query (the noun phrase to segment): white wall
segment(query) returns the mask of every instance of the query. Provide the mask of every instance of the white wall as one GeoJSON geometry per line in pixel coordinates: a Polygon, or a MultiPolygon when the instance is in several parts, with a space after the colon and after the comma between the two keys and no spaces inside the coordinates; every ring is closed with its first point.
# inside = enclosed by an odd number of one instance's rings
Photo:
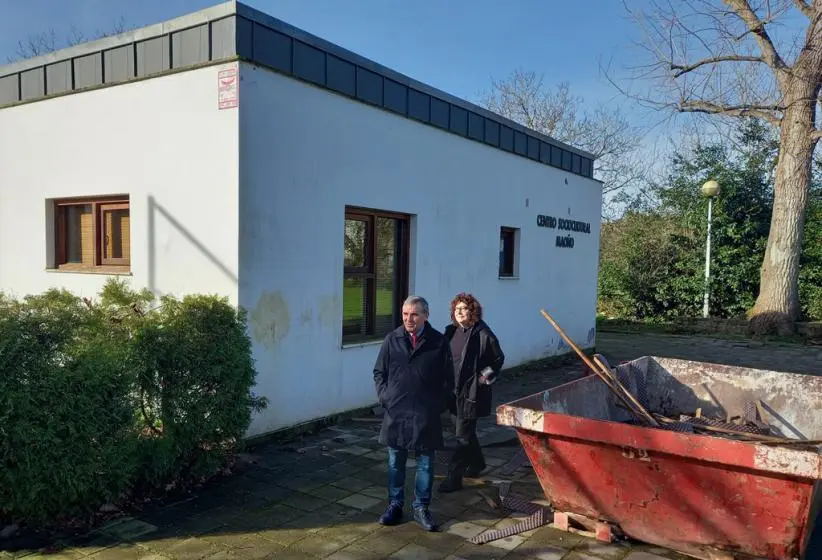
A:
{"type": "Polygon", "coordinates": [[[352,205],[413,214],[411,289],[430,300],[432,324],[441,330],[448,321],[448,301],[459,291],[472,291],[483,304],[487,321],[500,338],[509,366],[565,351],[557,334],[538,312],[544,306],[582,347],[593,346],[601,190],[598,183],[402,118],[248,64],[241,65],[240,146],[240,304],[249,308],[249,323],[256,354],[259,392],[271,397],[271,407],[254,421],[250,431],[255,434],[375,402],[372,371],[378,345],[341,349],[344,207],[352,205]],[[499,226],[521,227],[519,280],[498,278],[499,226]],[[576,233],[574,249],[555,248],[556,230],[536,227],[537,213],[591,222],[591,235],[576,233]]]}
{"type": "Polygon", "coordinates": [[[88,273],[47,271],[46,199],[72,196],[130,194],[131,242],[131,281],[135,287],[150,286],[160,293],[215,292],[237,300],[238,144],[238,109],[217,110],[217,72],[226,64],[0,109],[0,290],[20,296],[62,286],[82,295],[95,296],[108,276],[88,273]]]}

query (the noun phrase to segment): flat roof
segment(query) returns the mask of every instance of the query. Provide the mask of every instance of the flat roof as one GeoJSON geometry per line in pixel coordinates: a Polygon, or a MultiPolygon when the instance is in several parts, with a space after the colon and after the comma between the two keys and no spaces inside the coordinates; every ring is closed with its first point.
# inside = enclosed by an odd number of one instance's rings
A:
{"type": "Polygon", "coordinates": [[[0,66],[0,108],[167,74],[233,60],[241,60],[254,63],[356,100],[502,150],[585,177],[593,177],[593,155],[516,123],[484,108],[413,79],[244,4],[233,0],[160,23],[0,66]]]}

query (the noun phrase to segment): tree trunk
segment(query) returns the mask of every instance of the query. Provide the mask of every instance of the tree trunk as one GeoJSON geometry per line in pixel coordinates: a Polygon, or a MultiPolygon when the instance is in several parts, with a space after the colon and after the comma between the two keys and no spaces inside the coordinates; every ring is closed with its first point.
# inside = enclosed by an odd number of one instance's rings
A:
{"type": "Polygon", "coordinates": [[[813,136],[815,129],[815,96],[803,91],[796,95],[785,96],[797,100],[787,106],[780,127],[780,147],[774,187],[773,210],[767,246],[761,269],[760,288],[757,300],[749,315],[754,331],[760,333],[776,331],[781,334],[791,333],[800,311],[798,292],[799,261],[801,253],[806,204],[811,183],[811,164],[816,141],[813,136]]]}

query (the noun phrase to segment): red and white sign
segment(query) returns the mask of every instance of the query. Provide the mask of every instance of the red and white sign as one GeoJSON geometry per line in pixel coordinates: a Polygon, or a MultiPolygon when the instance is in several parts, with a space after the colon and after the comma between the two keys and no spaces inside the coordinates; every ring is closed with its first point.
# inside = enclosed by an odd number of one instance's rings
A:
{"type": "Polygon", "coordinates": [[[220,110],[238,107],[239,103],[238,82],[238,70],[235,66],[234,68],[225,69],[218,72],[218,107],[220,110]]]}

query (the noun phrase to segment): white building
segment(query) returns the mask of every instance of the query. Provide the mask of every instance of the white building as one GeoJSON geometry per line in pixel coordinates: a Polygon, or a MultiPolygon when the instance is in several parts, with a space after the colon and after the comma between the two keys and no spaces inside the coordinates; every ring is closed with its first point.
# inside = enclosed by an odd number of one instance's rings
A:
{"type": "Polygon", "coordinates": [[[147,286],[158,293],[218,293],[247,308],[258,373],[258,392],[271,398],[271,406],[253,421],[250,436],[375,403],[372,368],[382,335],[399,324],[399,303],[410,292],[429,299],[432,325],[442,329],[448,320],[448,303],[457,292],[470,291],[482,301],[488,321],[500,338],[509,366],[568,351],[538,310],[545,307],[584,348],[594,344],[601,195],[601,184],[592,178],[592,156],[411,79],[239,3],[230,2],[173,20],[0,67],[0,290],[20,296],[58,286],[93,297],[110,275],[126,275],[135,287],[147,286]]]}

